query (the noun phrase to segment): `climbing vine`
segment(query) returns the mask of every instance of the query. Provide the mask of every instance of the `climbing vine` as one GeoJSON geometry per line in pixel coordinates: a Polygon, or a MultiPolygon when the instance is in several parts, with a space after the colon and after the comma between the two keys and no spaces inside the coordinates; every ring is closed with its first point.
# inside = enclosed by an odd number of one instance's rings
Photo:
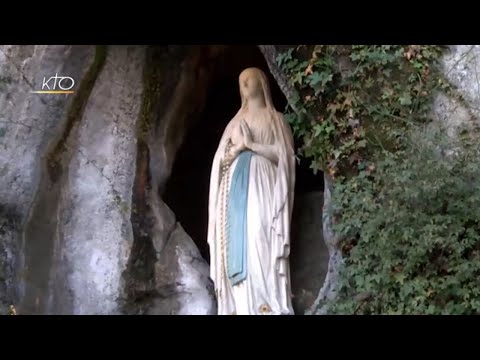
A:
{"type": "Polygon", "coordinates": [[[452,148],[452,141],[439,134],[434,137],[430,131],[421,133],[423,139],[417,139],[416,145],[395,153],[387,153],[383,159],[377,163],[376,173],[368,177],[364,170],[357,176],[336,185],[333,212],[341,214],[341,220],[335,224],[335,232],[343,239],[341,245],[346,265],[341,272],[341,281],[338,287],[338,295],[331,307],[330,312],[342,314],[480,314],[479,287],[480,265],[480,196],[478,191],[480,175],[478,164],[480,147],[474,138],[470,143],[455,144],[455,150],[448,157],[440,156],[438,149],[452,148]]]}
{"type": "Polygon", "coordinates": [[[399,45],[347,46],[319,45],[314,46],[300,45],[278,56],[278,64],[288,76],[294,95],[289,101],[293,110],[287,116],[295,134],[301,141],[300,155],[310,158],[313,171],[322,170],[328,172],[335,184],[329,213],[344,261],[335,298],[329,306],[329,312],[345,314],[480,314],[478,278],[480,274],[480,227],[478,222],[480,203],[478,192],[480,173],[477,165],[480,149],[471,129],[458,135],[458,142],[432,131],[435,127],[424,126],[430,121],[433,97],[439,89],[465,106],[458,93],[441,74],[438,62],[444,51],[442,46],[399,45]]]}
{"type": "Polygon", "coordinates": [[[300,45],[279,55],[277,61],[281,69],[287,74],[294,89],[294,97],[289,101],[296,112],[291,112],[286,115],[296,136],[304,141],[299,154],[311,159],[311,167],[315,172],[321,169],[327,172],[334,178],[340,175],[349,175],[363,169],[373,169],[376,156],[380,150],[395,151],[402,147],[406,128],[411,125],[418,125],[426,122],[431,108],[431,100],[435,89],[448,89],[449,85],[439,74],[435,66],[443,51],[442,46],[398,45],[354,45],[348,46],[326,45],[300,45]]]}

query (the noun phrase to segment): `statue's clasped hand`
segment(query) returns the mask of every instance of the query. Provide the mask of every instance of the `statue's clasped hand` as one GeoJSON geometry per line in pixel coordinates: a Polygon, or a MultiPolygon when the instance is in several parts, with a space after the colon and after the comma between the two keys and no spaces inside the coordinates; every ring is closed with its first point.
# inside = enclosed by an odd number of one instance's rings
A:
{"type": "Polygon", "coordinates": [[[245,120],[243,118],[240,125],[243,141],[244,149],[251,149],[252,147],[253,142],[251,133],[249,128],[245,120]]]}
{"type": "Polygon", "coordinates": [[[241,120],[240,126],[236,129],[233,132],[231,139],[232,144],[227,154],[227,158],[231,163],[243,150],[251,149],[253,142],[251,133],[249,128],[245,121],[246,120],[241,120]]]}

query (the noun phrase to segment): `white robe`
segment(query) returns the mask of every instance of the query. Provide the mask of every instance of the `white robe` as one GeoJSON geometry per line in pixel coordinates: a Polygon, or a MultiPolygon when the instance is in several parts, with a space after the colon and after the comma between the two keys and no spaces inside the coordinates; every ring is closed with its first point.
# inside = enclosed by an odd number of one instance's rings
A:
{"type": "Polygon", "coordinates": [[[208,241],[210,246],[210,273],[215,285],[219,315],[245,315],[249,314],[282,315],[294,314],[291,303],[289,255],[291,214],[293,203],[293,190],[295,178],[293,140],[289,126],[278,112],[271,120],[259,129],[251,129],[255,142],[265,144],[277,144],[279,162],[275,164],[263,156],[256,153],[251,157],[249,179],[247,214],[247,278],[233,287],[230,282],[225,266],[227,264],[224,240],[220,235],[225,233],[223,216],[227,214],[227,200],[226,196],[237,161],[232,162],[229,172],[229,176],[222,179],[220,166],[225,150],[226,143],[234,126],[238,126],[240,120],[236,116],[226,128],[213,162],[210,191],[208,241]]]}

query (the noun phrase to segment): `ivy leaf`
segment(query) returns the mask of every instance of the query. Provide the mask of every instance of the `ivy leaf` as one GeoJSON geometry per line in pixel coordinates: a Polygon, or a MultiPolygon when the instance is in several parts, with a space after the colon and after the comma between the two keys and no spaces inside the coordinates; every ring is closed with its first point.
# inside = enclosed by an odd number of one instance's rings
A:
{"type": "Polygon", "coordinates": [[[291,96],[290,102],[291,101],[293,103],[297,103],[299,102],[301,98],[299,92],[295,90],[294,90],[291,96]]]}
{"type": "Polygon", "coordinates": [[[287,62],[285,62],[284,67],[289,71],[293,71],[299,64],[299,60],[295,58],[291,60],[290,60],[287,62]]]}
{"type": "Polygon", "coordinates": [[[361,140],[357,142],[357,147],[361,148],[365,148],[367,144],[367,141],[364,139],[361,140]]]}
{"type": "Polygon", "coordinates": [[[330,124],[325,128],[325,132],[328,134],[329,134],[335,131],[335,127],[331,124],[330,124]]]}
{"type": "Polygon", "coordinates": [[[364,87],[367,88],[371,88],[373,86],[374,82],[373,78],[372,77],[368,77],[365,81],[364,87]]]}
{"type": "Polygon", "coordinates": [[[322,79],[323,79],[322,74],[324,74],[319,72],[315,72],[309,76],[309,81],[310,85],[314,86],[315,85],[321,83],[322,79]]]}
{"type": "Polygon", "coordinates": [[[318,84],[314,85],[312,85],[312,87],[314,91],[315,96],[319,95],[320,93],[321,92],[322,92],[324,88],[323,87],[319,82],[318,84]]]}
{"type": "Polygon", "coordinates": [[[323,129],[322,125],[320,124],[316,124],[314,127],[314,136],[317,137],[319,136],[323,129]]]}
{"type": "Polygon", "coordinates": [[[316,96],[320,92],[327,83],[333,79],[333,73],[321,72],[316,71],[311,74],[308,78],[308,82],[310,85],[314,90],[316,96]]]}
{"type": "Polygon", "coordinates": [[[341,106],[339,103],[335,103],[336,102],[332,103],[329,103],[327,106],[327,111],[329,111],[333,113],[334,113],[338,110],[339,110],[341,106]]]}
{"type": "Polygon", "coordinates": [[[292,82],[293,84],[298,83],[300,85],[302,85],[303,81],[304,74],[301,72],[297,72],[295,76],[292,78],[292,82]]]}
{"type": "Polygon", "coordinates": [[[352,106],[352,103],[354,99],[353,94],[351,92],[347,92],[349,93],[346,93],[345,99],[343,105],[344,106],[350,106],[348,107],[352,106]]]}
{"type": "Polygon", "coordinates": [[[400,97],[399,100],[400,104],[404,106],[407,106],[412,104],[412,102],[411,95],[408,93],[406,93],[400,97]]]}
{"type": "Polygon", "coordinates": [[[328,74],[325,76],[323,82],[322,80],[322,85],[326,85],[329,82],[333,80],[333,74],[331,73],[329,74],[328,74]]]}
{"type": "Polygon", "coordinates": [[[385,100],[392,96],[394,92],[391,88],[387,87],[383,89],[382,97],[381,95],[382,100],[385,100]]]}
{"type": "Polygon", "coordinates": [[[287,61],[292,60],[292,54],[294,49],[292,47],[285,52],[278,55],[276,59],[277,63],[281,66],[285,64],[287,61]]]}

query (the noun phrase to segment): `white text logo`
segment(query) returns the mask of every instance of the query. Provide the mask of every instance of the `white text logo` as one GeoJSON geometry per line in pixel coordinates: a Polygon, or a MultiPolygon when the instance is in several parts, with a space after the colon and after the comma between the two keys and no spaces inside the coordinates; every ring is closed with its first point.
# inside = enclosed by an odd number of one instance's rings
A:
{"type": "Polygon", "coordinates": [[[33,93],[44,94],[70,94],[74,93],[73,89],[75,82],[72,77],[60,76],[56,73],[55,76],[51,76],[50,78],[44,77],[43,80],[41,90],[33,91],[33,93]]]}

